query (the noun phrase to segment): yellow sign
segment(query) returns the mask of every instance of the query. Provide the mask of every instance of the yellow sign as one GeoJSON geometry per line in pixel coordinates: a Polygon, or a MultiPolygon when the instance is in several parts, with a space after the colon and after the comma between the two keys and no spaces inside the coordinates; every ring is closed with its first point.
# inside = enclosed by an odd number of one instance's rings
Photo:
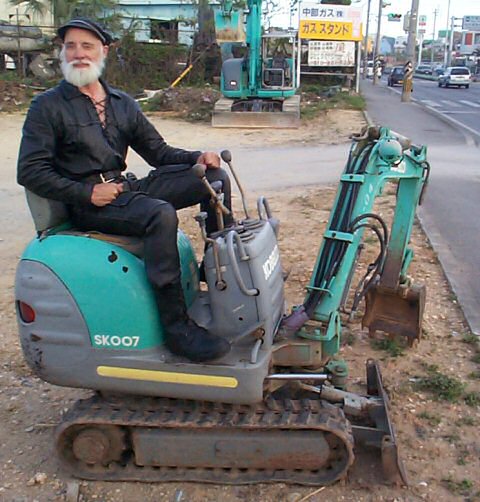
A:
{"type": "Polygon", "coordinates": [[[361,40],[361,36],[354,36],[353,31],[353,22],[345,22],[322,20],[300,20],[299,33],[299,37],[303,39],[334,40],[346,40],[350,41],[357,40],[361,40]]]}

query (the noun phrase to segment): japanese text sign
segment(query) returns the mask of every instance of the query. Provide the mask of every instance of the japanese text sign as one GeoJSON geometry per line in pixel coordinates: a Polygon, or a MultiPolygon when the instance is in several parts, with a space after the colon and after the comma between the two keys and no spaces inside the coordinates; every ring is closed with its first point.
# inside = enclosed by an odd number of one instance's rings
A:
{"type": "Polygon", "coordinates": [[[346,6],[338,5],[307,3],[300,3],[300,13],[299,36],[304,39],[335,40],[362,40],[361,25],[361,20],[362,14],[361,9],[346,6]]]}

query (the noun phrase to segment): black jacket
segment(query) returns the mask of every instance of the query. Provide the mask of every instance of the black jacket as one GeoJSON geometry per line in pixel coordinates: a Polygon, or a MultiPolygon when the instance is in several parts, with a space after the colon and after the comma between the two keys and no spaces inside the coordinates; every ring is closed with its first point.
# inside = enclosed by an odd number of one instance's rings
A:
{"type": "Polygon", "coordinates": [[[175,164],[194,164],[201,152],[193,152],[169,146],[144,115],[135,100],[123,92],[110,88],[102,81],[107,94],[107,126],[103,129],[94,106],[90,99],[69,83],[62,81],[59,85],[39,95],[33,100],[24,124],[18,162],[17,179],[19,183],[38,195],[72,204],[89,204],[94,184],[85,181],[89,176],[103,172],[124,170],[127,151],[130,146],[152,166],[161,170],[162,165],[175,164]]]}

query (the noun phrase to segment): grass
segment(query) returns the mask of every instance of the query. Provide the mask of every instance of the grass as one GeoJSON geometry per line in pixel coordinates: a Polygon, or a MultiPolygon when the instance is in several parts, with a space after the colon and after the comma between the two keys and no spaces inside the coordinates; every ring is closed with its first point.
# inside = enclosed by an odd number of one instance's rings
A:
{"type": "Polygon", "coordinates": [[[404,348],[398,342],[398,341],[394,339],[384,338],[385,339],[371,340],[371,347],[377,350],[382,350],[388,353],[390,356],[395,358],[404,354],[404,348]]]}
{"type": "Polygon", "coordinates": [[[457,379],[438,371],[438,366],[432,365],[427,367],[427,375],[419,379],[413,386],[418,390],[426,391],[433,395],[434,398],[438,400],[444,400],[450,402],[458,402],[463,395],[465,385],[457,379]]]}
{"type": "Polygon", "coordinates": [[[472,355],[471,361],[475,363],[480,364],[480,352],[476,353],[473,357],[472,355]]]}
{"type": "Polygon", "coordinates": [[[479,341],[479,337],[471,333],[467,333],[469,334],[464,334],[462,340],[464,343],[474,345],[476,346],[477,345],[479,341]]]}
{"type": "Polygon", "coordinates": [[[302,85],[301,90],[301,117],[306,120],[310,120],[318,116],[320,112],[332,109],[363,110],[366,108],[366,103],[364,98],[360,95],[342,91],[334,92],[329,92],[335,87],[325,87],[311,84],[309,85],[302,85]]]}
{"type": "Polygon", "coordinates": [[[469,494],[473,487],[473,482],[468,479],[464,479],[460,481],[456,481],[450,477],[442,479],[442,481],[450,492],[459,495],[463,495],[465,496],[469,494]]]}
{"type": "Polygon", "coordinates": [[[419,419],[420,418],[427,421],[427,422],[430,426],[434,427],[440,424],[441,422],[441,417],[438,416],[430,413],[426,411],[424,411],[418,414],[419,419]]]}
{"type": "Polygon", "coordinates": [[[474,417],[466,416],[468,417],[463,417],[460,419],[456,421],[456,425],[461,427],[462,426],[466,425],[467,426],[475,426],[477,425],[477,421],[474,417]]]}
{"type": "Polygon", "coordinates": [[[464,399],[465,403],[469,406],[474,407],[480,406],[480,393],[478,392],[469,392],[464,395],[464,399]]]}

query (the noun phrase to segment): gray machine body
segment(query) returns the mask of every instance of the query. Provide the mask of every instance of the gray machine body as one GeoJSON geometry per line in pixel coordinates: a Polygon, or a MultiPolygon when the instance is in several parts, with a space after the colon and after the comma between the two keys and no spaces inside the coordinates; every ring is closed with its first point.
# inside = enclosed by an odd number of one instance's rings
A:
{"type": "Polygon", "coordinates": [[[237,91],[241,89],[242,83],[241,81],[242,77],[242,69],[245,61],[244,58],[231,58],[224,61],[222,65],[222,72],[224,89],[228,91],[237,91]]]}
{"type": "Polygon", "coordinates": [[[16,309],[21,343],[27,363],[41,379],[57,385],[92,389],[104,392],[170,397],[248,404],[263,400],[263,382],[269,371],[273,338],[284,312],[283,277],[274,228],[269,220],[256,220],[255,224],[246,227],[235,236],[230,231],[216,239],[222,274],[226,287],[218,290],[212,245],[206,250],[205,261],[208,290],[200,292],[190,310],[192,317],[213,332],[230,340],[232,344],[232,351],[221,359],[208,364],[195,364],[173,355],[164,346],[146,350],[120,350],[92,346],[88,326],[73,296],[55,270],[38,261],[22,259],[18,265],[15,286],[16,300],[27,303],[35,310],[35,322],[25,323],[16,309]],[[162,382],[146,379],[113,378],[100,375],[99,368],[105,366],[146,370],[191,376],[200,382],[162,382]],[[233,379],[236,383],[230,386],[201,383],[203,376],[233,379]],[[240,274],[241,285],[235,273],[235,266],[240,274]]]}

